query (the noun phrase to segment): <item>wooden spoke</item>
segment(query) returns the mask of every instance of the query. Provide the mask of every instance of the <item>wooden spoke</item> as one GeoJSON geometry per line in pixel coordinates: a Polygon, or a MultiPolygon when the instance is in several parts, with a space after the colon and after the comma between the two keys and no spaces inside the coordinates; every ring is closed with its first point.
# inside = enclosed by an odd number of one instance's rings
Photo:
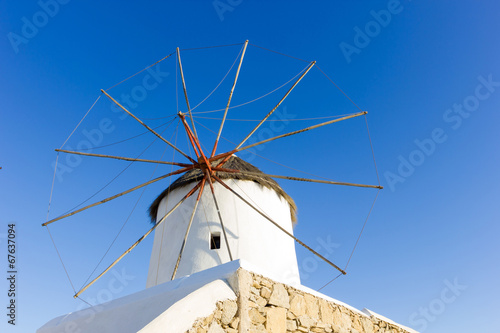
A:
{"type": "Polygon", "coordinates": [[[250,145],[248,145],[238,149],[237,151],[240,151],[254,147],[259,145],[265,143],[285,137],[297,134],[311,130],[317,128],[337,122],[356,117],[361,116],[367,114],[366,110],[363,112],[357,113],[352,115],[343,117],[329,121],[319,124],[305,128],[304,129],[291,132],[258,142],[250,145]]]}
{"type": "Polygon", "coordinates": [[[185,120],[185,115],[180,112],[179,111],[179,116],[184,125],[184,126],[192,144],[195,151],[196,152],[197,150],[200,154],[196,153],[200,163],[200,158],[201,158],[209,170],[211,170],[211,166],[208,159],[207,158],[203,152],[201,145],[199,142],[198,138],[192,133],[189,126],[185,120]]]}
{"type": "Polygon", "coordinates": [[[74,295],[74,298],[76,298],[99,279],[115,265],[127,254],[130,252],[138,245],[154,230],[172,213],[188,198],[201,186],[199,182],[195,187],[178,202],[166,215],[149,230],[131,246],[119,257],[100,274],[94,279],[74,295]]]}
{"type": "Polygon", "coordinates": [[[124,195],[158,181],[166,178],[173,175],[179,174],[194,168],[194,165],[189,167],[183,168],[178,170],[156,178],[127,190],[107,198],[95,203],[89,205],[82,208],[61,216],[53,219],[42,224],[42,226],[47,226],[47,225],[67,217],[71,216],[88,209],[95,206],[99,205],[117,198],[124,195]]]}
{"type": "MultiPolygon", "coordinates": [[[[174,251],[179,251],[171,276],[171,280],[175,279],[179,269],[185,251],[189,251],[187,242],[192,228],[197,228],[194,217],[201,218],[202,210],[198,213],[198,208],[202,197],[205,186],[210,187],[211,195],[213,199],[213,203],[209,203],[211,210],[216,209],[229,259],[230,261],[234,260],[231,249],[235,250],[235,257],[239,256],[233,239],[230,247],[228,236],[232,236],[231,229],[225,230],[229,225],[225,225],[223,220],[221,208],[219,204],[222,195],[228,195],[229,199],[233,200],[233,195],[243,202],[242,207],[245,208],[244,204],[248,205],[252,209],[246,212],[251,212],[252,216],[267,220],[282,232],[306,249],[344,275],[346,274],[347,265],[342,269],[324,256],[303,242],[294,235],[291,226],[281,225],[271,217],[274,216],[272,209],[264,211],[246,194],[221,178],[238,179],[252,179],[256,177],[269,183],[276,184],[275,180],[280,179],[303,182],[356,187],[381,189],[383,188],[380,184],[376,185],[362,184],[329,180],[296,177],[281,175],[266,174],[261,172],[257,169],[250,171],[238,170],[239,168],[246,169],[244,162],[239,162],[237,158],[231,167],[228,162],[226,167],[223,165],[228,161],[234,161],[230,157],[241,151],[247,150],[276,140],[305,132],[338,122],[368,114],[362,110],[355,104],[359,112],[341,116],[335,119],[328,117],[310,118],[309,120],[316,119],[314,125],[310,126],[283,134],[274,136],[257,142],[248,140],[253,136],[255,138],[255,134],[266,121],[269,123],[269,119],[283,103],[316,64],[316,61],[306,61],[303,68],[284,84],[260,97],[242,104],[240,106],[254,102],[274,92],[287,86],[286,93],[281,92],[272,103],[276,105],[269,105],[270,111],[267,107],[268,112],[263,118],[256,120],[257,125],[247,134],[241,133],[246,136],[237,144],[237,142],[232,142],[233,146],[231,151],[217,152],[220,140],[225,138],[222,135],[226,121],[228,121],[228,110],[236,106],[231,106],[232,101],[239,78],[249,42],[247,39],[241,46],[240,52],[231,61],[231,66],[221,81],[209,95],[200,104],[212,95],[232,71],[237,61],[239,62],[234,74],[234,79],[227,98],[226,106],[222,117],[217,132],[212,131],[216,136],[213,146],[206,147],[201,145],[200,139],[198,136],[188,96],[186,80],[184,73],[179,47],[176,50],[177,59],[182,86],[187,108],[187,112],[177,104],[177,115],[182,122],[188,138],[189,155],[179,148],[186,150],[184,146],[178,145],[177,141],[171,142],[163,137],[161,131],[157,132],[157,128],[152,128],[136,116],[117,100],[112,97],[107,91],[101,89],[101,92],[124,112],[131,117],[159,139],[189,160],[184,163],[154,160],[155,159],[138,158],[142,156],[140,155],[136,158],[77,151],[62,149],[56,149],[57,152],[77,155],[112,159],[133,162],[149,163],[176,166],[176,170],[133,187],[129,188],[124,191],[95,202],[88,199],[84,202],[59,216],[48,221],[49,212],[47,212],[47,221],[41,225],[46,226],[60,220],[67,218],[91,208],[113,200],[154,183],[174,175],[178,175],[187,174],[177,180],[188,182],[190,187],[193,186],[172,208],[170,204],[175,204],[176,199],[164,208],[160,214],[166,213],[160,218],[158,211],[161,198],[169,195],[169,193],[162,193],[150,207],[150,215],[157,215],[156,223],[150,227],[147,231],[121,254],[115,261],[113,257],[106,260],[112,264],[106,266],[99,267],[102,261],[99,262],[98,267],[92,272],[82,288],[78,291],[73,288],[75,293],[74,298],[78,297],[104,275],[108,272],[138,245],[170,216],[169,224],[177,222],[172,219],[180,216],[178,208],[182,205],[188,205],[192,211],[188,219],[186,215],[183,222],[186,227],[184,236],[179,249],[174,251]],[[217,188],[220,194],[216,195],[214,185],[217,181],[224,189],[217,188]],[[194,149],[195,156],[191,153],[189,145],[194,149]],[[106,268],[98,275],[97,275],[103,267],[106,268]],[[94,279],[88,283],[87,282],[96,275],[94,279]],[[195,203],[191,208],[191,202],[195,203]],[[228,194],[226,190],[232,193],[228,194]],[[186,200],[191,197],[189,201],[186,200]],[[325,121],[320,123],[316,122],[325,121]]],[[[287,241],[291,247],[294,243],[285,236],[278,233],[280,237],[287,241]]],[[[220,237],[212,237],[209,243],[220,243],[220,237]]],[[[216,251],[218,256],[218,262],[222,262],[220,251],[216,251]]],[[[220,248],[223,253],[225,247],[217,244],[216,248],[220,248]]],[[[225,214],[226,223],[230,223],[229,219],[225,214]]],[[[353,247],[356,248],[361,234],[353,247]]],[[[375,158],[372,147],[373,158],[376,170],[375,158]]],[[[219,110],[212,111],[198,112],[199,113],[215,112],[219,110]]],[[[265,225],[272,229],[266,222],[261,222],[265,225]]],[[[168,192],[172,189],[170,187],[163,192],[168,192]]],[[[340,91],[350,100],[350,99],[341,89],[340,91]]],[[[292,151],[291,154],[298,154],[298,152],[292,151]]],[[[239,82],[239,90],[243,83],[239,82]]],[[[187,260],[188,252],[183,260],[187,260]]],[[[336,85],[331,79],[327,77],[335,86],[336,85]]],[[[176,78],[176,88],[179,86],[176,78]]],[[[198,125],[205,127],[202,123],[198,123],[198,125]]],[[[314,175],[310,177],[323,178],[314,175]]],[[[318,161],[310,160],[313,164],[318,161]]],[[[207,221],[209,229],[211,224],[207,221]]],[[[101,199],[96,196],[95,200],[101,199]]],[[[50,209],[50,199],[49,201],[49,211],[50,209]]],[[[202,206],[207,203],[202,202],[202,206]]],[[[208,218],[205,213],[204,218],[208,218]]],[[[299,120],[308,120],[306,119],[296,119],[299,120]]]]}
{"type": "Polygon", "coordinates": [[[284,179],[289,180],[319,183],[336,185],[351,186],[357,187],[372,188],[383,189],[383,187],[379,185],[369,185],[352,183],[344,182],[340,182],[324,180],[309,179],[296,177],[285,176],[266,174],[254,172],[234,170],[230,169],[220,169],[214,168],[215,171],[233,172],[238,173],[245,175],[266,176],[272,178],[284,179]]]}
{"type": "Polygon", "coordinates": [[[59,149],[55,149],[55,151],[60,152],[79,155],[88,156],[107,158],[114,159],[130,161],[137,162],[144,162],[158,164],[163,164],[180,166],[185,167],[191,166],[191,164],[181,163],[163,161],[153,160],[134,158],[121,157],[117,156],[98,154],[88,153],[59,149]]]}
{"type": "Polygon", "coordinates": [[[229,255],[230,259],[230,261],[234,261],[230,250],[226,232],[223,222],[220,210],[218,204],[215,194],[213,184],[211,180],[210,173],[209,175],[208,170],[206,170],[206,179],[208,180],[211,190],[211,191],[214,201],[217,211],[224,237],[224,238],[229,255]]]}
{"type": "Polygon", "coordinates": [[[198,147],[196,143],[196,139],[194,136],[194,135],[189,127],[189,126],[185,120],[185,117],[183,113],[179,112],[178,115],[185,129],[187,135],[190,141],[196,155],[198,159],[200,158],[202,151],[199,151],[198,147]]]}
{"type": "Polygon", "coordinates": [[[259,123],[240,143],[236,148],[236,149],[240,148],[267,119],[281,104],[295,87],[309,71],[314,65],[316,62],[314,61],[310,63],[310,64],[304,72],[296,81],[278,103],[259,123]]]}
{"type": "Polygon", "coordinates": [[[229,97],[223,117],[221,123],[216,139],[214,145],[211,155],[212,158],[215,154],[217,147],[221,134],[225,121],[228,111],[232,97],[238,78],[242,63],[246,50],[248,44],[248,40],[246,40],[243,47],[241,56],[238,68],[237,69],[236,74],[233,85],[231,89],[229,97]]]}
{"type": "Polygon", "coordinates": [[[234,194],[240,199],[253,209],[258,213],[269,221],[277,227],[286,234],[292,238],[298,243],[326,262],[336,269],[340,271],[345,276],[346,272],[333,263],[323,256],[301,241],[292,234],[282,227],[277,223],[250,203],[249,201],[242,197],[242,196],[232,189],[219,178],[215,175],[212,176],[223,186],[234,194]]]}
{"type": "Polygon", "coordinates": [[[180,72],[182,81],[184,94],[190,118],[192,124],[195,137],[198,137],[195,126],[191,111],[189,100],[188,98],[186,84],[184,76],[183,69],[181,61],[180,52],[179,48],[176,49],[178,59],[179,67],[180,72]]]}
{"type": "Polygon", "coordinates": [[[199,191],[195,204],[194,208],[189,221],[180,251],[177,261],[175,265],[171,279],[171,280],[175,279],[175,278],[178,268],[187,240],[192,223],[203,191],[206,179],[204,178],[201,182],[200,190],[199,191]]]}
{"type": "Polygon", "coordinates": [[[221,162],[216,166],[218,167],[222,166],[229,158],[232,155],[237,152],[251,148],[265,143],[279,139],[285,137],[297,134],[327,125],[337,122],[349,119],[367,114],[367,112],[365,111],[359,113],[339,118],[329,121],[315,125],[299,130],[291,132],[281,135],[264,140],[257,142],[253,144],[238,148],[226,153],[220,154],[210,159],[213,160],[217,160],[223,158],[222,162],[221,162]]]}
{"type": "Polygon", "coordinates": [[[155,135],[160,139],[169,145],[174,149],[190,160],[190,161],[194,163],[197,161],[195,161],[190,157],[174,145],[164,138],[159,134],[143,122],[129,111],[105,91],[101,89],[102,94],[103,93],[124,111],[155,135]]]}

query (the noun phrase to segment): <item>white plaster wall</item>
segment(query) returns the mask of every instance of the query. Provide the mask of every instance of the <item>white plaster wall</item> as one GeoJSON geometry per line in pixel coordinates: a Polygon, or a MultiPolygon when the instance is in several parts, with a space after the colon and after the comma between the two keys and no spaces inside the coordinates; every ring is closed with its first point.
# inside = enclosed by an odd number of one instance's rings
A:
{"type": "Polygon", "coordinates": [[[186,332],[193,324],[197,318],[209,316],[216,308],[217,302],[229,299],[236,300],[236,294],[229,282],[235,279],[235,274],[240,265],[239,260],[188,277],[179,279],[95,306],[61,316],[53,319],[38,329],[36,333],[67,333],[71,332],[88,333],[104,332],[109,333],[157,333],[161,332],[176,333],[186,332]]]}
{"type": "MultiPolygon", "coordinates": [[[[218,183],[214,183],[215,192],[221,211],[233,259],[243,259],[272,273],[285,283],[293,284],[300,283],[294,240],[279,229],[218,183]]],[[[210,188],[206,186],[197,209],[176,277],[180,277],[210,268],[230,261],[229,256],[210,188]],[[221,232],[221,248],[217,250],[210,250],[210,232],[221,232]]],[[[196,199],[196,193],[186,201],[156,229],[147,282],[147,288],[170,280],[196,199]]],[[[289,204],[275,192],[252,181],[225,180],[229,186],[292,234],[293,232],[289,204]]],[[[161,219],[195,184],[174,190],[160,202],[157,219],[161,219]]]]}

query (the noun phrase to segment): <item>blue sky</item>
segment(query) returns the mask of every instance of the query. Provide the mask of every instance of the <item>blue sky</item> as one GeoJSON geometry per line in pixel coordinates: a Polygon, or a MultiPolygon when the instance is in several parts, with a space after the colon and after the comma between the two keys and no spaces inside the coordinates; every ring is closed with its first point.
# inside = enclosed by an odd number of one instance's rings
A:
{"type": "MultiPolygon", "coordinates": [[[[15,223],[18,230],[18,325],[7,325],[5,316],[0,325],[9,332],[33,331],[54,317],[87,306],[72,298],[73,292],[46,230],[39,225],[45,221],[56,155],[54,148],[59,148],[101,92],[174,51],[180,49],[241,43],[248,39],[250,43],[310,61],[314,60],[368,115],[368,123],[383,187],[345,275],[323,289],[323,293],[359,308],[365,307],[423,332],[494,331],[495,324],[483,318],[494,318],[499,289],[498,203],[499,124],[500,88],[497,3],[492,1],[417,1],[325,2],[222,0],[218,1],[124,2],[91,3],[78,1],[1,2],[0,45],[1,117],[1,251],[6,251],[7,224],[15,223]]],[[[168,181],[52,225],[51,231],[76,289],[85,282],[130,213],[131,218],[96,272],[101,270],[149,228],[146,209],[155,196],[168,185],[168,181]]],[[[357,118],[268,144],[256,152],[267,158],[313,174],[342,181],[377,184],[364,118],[357,118]]],[[[333,261],[344,267],[377,191],[281,181],[282,187],[298,202],[299,221],[295,234],[312,247],[318,247],[333,261]]],[[[317,69],[313,69],[277,111],[275,120],[285,118],[284,128],[267,124],[255,136],[265,137],[266,131],[280,134],[320,122],[289,120],[333,116],[357,111],[317,69]]],[[[171,119],[159,119],[176,113],[175,59],[171,58],[108,91],[118,98],[136,92],[130,107],[151,126],[160,126],[171,119]],[[147,96],[137,95],[145,79],[148,85],[147,96]]],[[[114,110],[102,97],[66,144],[74,149],[99,128],[102,138],[96,134],[92,152],[137,157],[155,138],[147,134],[114,146],[95,148],[144,133],[142,127],[114,110]]],[[[56,217],[88,198],[126,167],[127,162],[86,158],[69,160],[61,154],[59,161],[70,169],[56,177],[50,215],[56,217]]],[[[249,45],[233,102],[242,103],[264,94],[293,78],[307,63],[249,45]]],[[[242,46],[182,52],[191,104],[200,103],[227,72],[242,46]]],[[[81,297],[94,304],[144,289],[152,239],[146,241],[81,297]]],[[[91,201],[103,198],[170,171],[170,167],[135,164],[91,201]]],[[[315,261],[308,252],[296,248],[304,284],[317,290],[337,274],[329,265],[315,261]]],[[[284,89],[234,111],[230,118],[259,119],[283,96],[284,89]]],[[[197,111],[224,108],[234,72],[197,111]]],[[[267,172],[300,177],[304,175],[243,152],[241,156],[267,172]]],[[[229,121],[222,134],[237,143],[254,123],[229,121]]],[[[143,157],[182,161],[172,150],[155,141],[143,157]]],[[[199,135],[208,147],[213,142],[213,135],[199,126],[199,135]]],[[[218,120],[197,119],[209,128],[217,130],[218,120]]],[[[175,122],[165,130],[165,136],[175,140],[175,122]]],[[[185,138],[179,131],[178,144],[187,150],[185,138]]],[[[185,111],[183,96],[179,89],[179,109],[185,111]]],[[[234,146],[224,141],[221,151],[234,146]]],[[[2,304],[9,302],[2,290],[2,304]]],[[[9,289],[5,280],[0,288],[9,289]]],[[[5,260],[0,266],[7,272],[5,260]]]]}

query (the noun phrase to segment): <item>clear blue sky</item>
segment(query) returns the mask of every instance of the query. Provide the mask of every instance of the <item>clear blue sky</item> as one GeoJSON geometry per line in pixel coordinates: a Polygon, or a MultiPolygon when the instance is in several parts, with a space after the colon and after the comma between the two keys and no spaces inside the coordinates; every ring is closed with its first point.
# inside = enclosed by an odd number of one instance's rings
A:
{"type": "MultiPolygon", "coordinates": [[[[101,91],[174,51],[176,47],[187,48],[238,43],[245,41],[318,63],[367,114],[383,189],[348,267],[348,274],[321,290],[326,294],[358,308],[365,307],[424,332],[495,332],[498,304],[499,249],[499,164],[500,76],[498,3],[491,1],[374,1],[361,3],[233,0],[208,1],[126,2],[43,1],[38,2],[1,2],[0,45],[1,146],[0,165],[1,207],[0,251],[5,254],[7,223],[17,223],[18,311],[17,326],[9,326],[3,313],[0,327],[8,332],[31,332],[52,318],[86,306],[72,297],[73,292],[45,228],[40,226],[45,220],[57,147],[58,149],[101,91]]],[[[138,201],[137,208],[96,273],[101,270],[149,228],[146,208],[158,193],[168,185],[167,181],[130,195],[50,227],[76,289],[83,284],[138,201]]],[[[377,191],[281,181],[282,186],[298,202],[299,220],[295,235],[344,267],[377,191]]],[[[281,163],[328,178],[361,183],[377,184],[364,119],[357,118],[265,146],[256,153],[281,163]]],[[[61,155],[62,164],[71,169],[56,179],[50,217],[61,214],[92,195],[127,166],[127,162],[92,159],[70,160],[61,155]]],[[[160,118],[176,113],[175,62],[172,57],[155,68],[156,77],[146,71],[108,92],[118,98],[136,92],[130,108],[142,118],[160,118]]],[[[306,63],[249,46],[233,104],[245,102],[278,87],[302,70],[306,63]]],[[[298,119],[351,113],[356,111],[315,68],[279,108],[277,115],[298,119]]],[[[123,296],[144,289],[152,240],[152,236],[81,297],[92,303],[123,296]]],[[[215,87],[237,56],[241,46],[182,52],[192,106],[198,103],[215,87]]],[[[100,127],[94,148],[143,133],[143,127],[110,108],[109,101],[102,98],[65,146],[75,149],[100,127]]],[[[134,165],[89,202],[120,191],[170,171],[167,166],[134,165]]],[[[317,290],[337,274],[333,269],[297,247],[304,284],[317,290]]],[[[230,118],[259,119],[284,94],[284,89],[230,114],[230,118]]],[[[144,134],[133,140],[92,152],[136,157],[155,137],[144,134]]],[[[216,93],[196,110],[206,111],[224,107],[234,70],[216,93]]],[[[266,172],[297,176],[303,175],[249,154],[240,154],[266,172]]],[[[223,136],[238,142],[253,123],[228,121],[223,136]]],[[[156,141],[142,157],[171,160],[173,152],[156,141]]],[[[265,125],[261,130],[281,134],[319,121],[289,121],[284,128],[265,125]]],[[[4,311],[8,301],[6,280],[0,283],[0,302],[4,311]]],[[[214,136],[199,126],[200,138],[210,146],[214,136]]],[[[163,133],[175,141],[175,122],[163,133]]],[[[218,121],[199,119],[205,125],[216,130],[218,121]]],[[[169,119],[149,119],[151,126],[160,126],[169,119]]],[[[1,273],[6,274],[6,256],[2,254],[1,273]]],[[[186,149],[185,137],[179,133],[178,144],[186,149]]],[[[179,91],[179,108],[185,112],[183,97],[179,91]]],[[[223,143],[220,151],[233,147],[223,143]]]]}

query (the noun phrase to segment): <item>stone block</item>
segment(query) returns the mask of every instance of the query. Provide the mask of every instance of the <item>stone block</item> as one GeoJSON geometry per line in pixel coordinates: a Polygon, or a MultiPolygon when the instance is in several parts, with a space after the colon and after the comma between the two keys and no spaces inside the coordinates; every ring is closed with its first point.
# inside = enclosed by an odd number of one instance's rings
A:
{"type": "Polygon", "coordinates": [[[352,326],[352,320],[351,315],[348,314],[344,312],[342,312],[341,315],[341,326],[346,329],[350,329],[352,326]]]}
{"type": "Polygon", "coordinates": [[[300,326],[308,328],[315,325],[317,321],[307,316],[301,316],[297,318],[299,325],[300,326]]]}
{"type": "Polygon", "coordinates": [[[318,299],[312,295],[306,294],[305,293],[304,298],[306,305],[306,314],[310,317],[317,320],[319,319],[319,312],[318,299]]]}
{"type": "Polygon", "coordinates": [[[236,314],[238,309],[236,301],[231,300],[227,300],[222,303],[222,313],[221,320],[222,324],[228,325],[232,320],[236,314]]]}
{"type": "Polygon", "coordinates": [[[261,324],[265,322],[266,320],[266,318],[255,308],[253,308],[249,310],[249,315],[250,319],[253,324],[261,324]]]}
{"type": "Polygon", "coordinates": [[[266,321],[266,329],[268,333],[286,333],[286,309],[282,308],[267,308],[266,321]]]}
{"type": "Polygon", "coordinates": [[[287,320],[286,327],[288,331],[293,331],[297,330],[297,324],[295,320],[287,320]]]}
{"type": "Polygon", "coordinates": [[[323,299],[319,299],[319,309],[321,321],[325,323],[332,324],[334,323],[333,318],[333,310],[331,306],[327,301],[323,299]]]}
{"type": "Polygon", "coordinates": [[[288,293],[283,285],[279,283],[277,283],[273,285],[273,287],[272,292],[268,302],[269,304],[288,309],[290,306],[288,293]]]}
{"type": "Polygon", "coordinates": [[[305,314],[306,312],[306,306],[305,301],[303,296],[296,294],[294,294],[291,299],[290,304],[290,311],[296,316],[301,316],[305,314]]]}
{"type": "Polygon", "coordinates": [[[273,283],[270,281],[266,279],[262,279],[260,283],[263,286],[269,288],[267,289],[272,289],[273,283]]]}
{"type": "Polygon", "coordinates": [[[270,300],[269,299],[271,295],[271,291],[270,289],[266,287],[262,287],[260,292],[260,296],[266,299],[266,300],[270,300]]]}
{"type": "Polygon", "coordinates": [[[258,296],[256,296],[256,304],[260,307],[265,307],[267,304],[267,300],[265,298],[258,296]]]}

